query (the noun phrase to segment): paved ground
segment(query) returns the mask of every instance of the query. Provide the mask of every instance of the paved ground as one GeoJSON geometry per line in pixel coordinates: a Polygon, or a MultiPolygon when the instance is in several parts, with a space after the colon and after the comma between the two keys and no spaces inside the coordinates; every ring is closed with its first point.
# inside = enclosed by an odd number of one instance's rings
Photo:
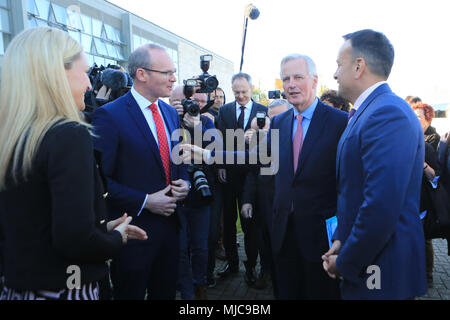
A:
{"type": "MultiPolygon", "coordinates": [[[[253,288],[249,288],[245,282],[244,277],[245,269],[242,262],[245,260],[245,252],[243,246],[243,234],[239,234],[238,239],[241,245],[238,249],[240,257],[240,270],[239,274],[231,276],[225,279],[216,279],[218,285],[214,288],[208,289],[208,295],[211,300],[273,300],[274,298],[271,285],[264,290],[258,290],[253,288]]],[[[433,287],[429,288],[427,295],[419,298],[419,300],[450,300],[450,256],[447,255],[447,240],[438,239],[433,240],[435,254],[434,279],[433,287]]],[[[226,263],[217,259],[216,271],[221,269],[226,263]]]]}

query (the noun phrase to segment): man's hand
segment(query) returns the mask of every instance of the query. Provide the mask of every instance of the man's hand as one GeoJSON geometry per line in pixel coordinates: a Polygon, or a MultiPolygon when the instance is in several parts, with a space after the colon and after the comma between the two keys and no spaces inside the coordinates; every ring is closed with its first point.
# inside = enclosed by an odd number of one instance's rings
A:
{"type": "Polygon", "coordinates": [[[200,147],[194,145],[188,144],[180,144],[180,145],[179,149],[183,151],[182,156],[183,162],[188,164],[192,162],[192,160],[196,163],[201,163],[205,162],[206,164],[206,161],[208,150],[200,148],[200,147]]]}
{"type": "Polygon", "coordinates": [[[183,121],[185,126],[189,128],[193,128],[197,126],[200,122],[200,115],[194,116],[196,117],[189,115],[191,114],[187,113],[184,116],[183,121]]]}
{"type": "Polygon", "coordinates": [[[330,277],[334,279],[341,278],[342,280],[342,276],[339,273],[338,269],[337,268],[336,261],[339,253],[341,249],[341,243],[339,240],[335,240],[337,241],[334,241],[332,246],[322,257],[323,263],[323,267],[330,277]]]}
{"type": "Polygon", "coordinates": [[[226,169],[218,169],[218,178],[219,182],[223,183],[227,183],[227,178],[226,169]]]}
{"type": "Polygon", "coordinates": [[[180,179],[176,181],[172,181],[172,186],[171,190],[172,192],[172,196],[176,198],[177,202],[178,201],[184,200],[187,196],[189,192],[189,184],[184,180],[180,179]]]}
{"type": "Polygon", "coordinates": [[[243,218],[248,219],[252,218],[253,209],[252,204],[248,203],[246,203],[242,205],[241,214],[243,218]]]}
{"type": "Polygon", "coordinates": [[[209,118],[213,123],[215,122],[215,118],[211,113],[207,112],[205,113],[202,114],[202,115],[209,118]]]}
{"type": "Polygon", "coordinates": [[[244,136],[245,140],[246,143],[250,144],[252,140],[253,139],[255,134],[257,131],[254,129],[249,129],[245,132],[244,136]]]}
{"type": "Polygon", "coordinates": [[[184,111],[183,106],[182,106],[180,101],[176,100],[177,101],[173,102],[173,105],[172,105],[176,110],[177,112],[180,117],[183,116],[184,111]]]}
{"type": "Polygon", "coordinates": [[[145,208],[153,213],[165,216],[167,217],[172,215],[175,211],[176,207],[177,198],[169,195],[169,191],[170,192],[172,188],[171,184],[164,189],[152,194],[148,195],[147,200],[145,204],[145,208]]]}

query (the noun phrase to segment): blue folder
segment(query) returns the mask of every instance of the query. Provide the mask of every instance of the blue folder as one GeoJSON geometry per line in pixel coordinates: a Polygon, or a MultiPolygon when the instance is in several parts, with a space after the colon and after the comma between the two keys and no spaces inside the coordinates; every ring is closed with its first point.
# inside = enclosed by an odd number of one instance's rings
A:
{"type": "Polygon", "coordinates": [[[326,225],[328,238],[330,249],[332,245],[332,238],[335,231],[337,227],[338,222],[337,221],[337,217],[335,216],[332,217],[326,220],[326,225]]]}

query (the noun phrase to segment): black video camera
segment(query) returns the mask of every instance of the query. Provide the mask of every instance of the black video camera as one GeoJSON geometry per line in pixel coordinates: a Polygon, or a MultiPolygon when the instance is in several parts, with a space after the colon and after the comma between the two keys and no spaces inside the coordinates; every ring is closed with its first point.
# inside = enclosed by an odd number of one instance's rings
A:
{"type": "Polygon", "coordinates": [[[183,92],[186,98],[182,102],[184,112],[183,113],[183,117],[187,112],[192,116],[197,116],[198,114],[207,112],[210,107],[214,104],[214,100],[209,100],[209,94],[217,89],[219,83],[215,75],[210,75],[208,71],[210,67],[210,63],[212,60],[212,55],[201,55],[200,58],[200,67],[203,73],[196,78],[184,80],[184,85],[183,92]],[[208,93],[208,103],[204,108],[200,109],[199,105],[195,101],[191,100],[191,98],[195,92],[198,93],[208,93]],[[199,88],[196,91],[195,88],[199,88]]]}
{"type": "Polygon", "coordinates": [[[282,94],[280,90],[275,90],[273,91],[269,91],[268,94],[268,98],[271,99],[279,99],[281,98],[286,99],[286,96],[284,92],[282,94]]]}
{"type": "Polygon", "coordinates": [[[99,107],[120,97],[125,94],[131,89],[133,82],[129,74],[120,70],[120,66],[108,64],[105,68],[102,64],[100,67],[95,63],[90,69],[88,73],[92,88],[92,90],[85,93],[85,102],[86,108],[84,112],[88,119],[89,119],[92,113],[99,107]],[[99,94],[104,86],[109,90],[109,94],[105,95],[104,97],[99,94]]]}

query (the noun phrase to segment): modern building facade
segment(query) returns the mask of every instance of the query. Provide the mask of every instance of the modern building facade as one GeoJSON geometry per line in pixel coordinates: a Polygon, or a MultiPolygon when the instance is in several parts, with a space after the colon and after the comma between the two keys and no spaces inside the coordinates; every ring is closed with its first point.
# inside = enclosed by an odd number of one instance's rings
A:
{"type": "Polygon", "coordinates": [[[231,96],[231,78],[235,69],[232,62],[198,45],[123,9],[105,0],[0,0],[0,65],[4,53],[11,39],[22,30],[39,26],[49,26],[58,28],[65,31],[82,44],[91,65],[95,63],[99,65],[118,64],[127,67],[127,61],[131,52],[140,45],[147,43],[153,43],[163,46],[171,56],[177,69],[176,77],[179,84],[184,80],[200,74],[200,55],[211,54],[213,59],[209,73],[217,75],[220,85],[225,91],[226,95],[231,96]]]}

